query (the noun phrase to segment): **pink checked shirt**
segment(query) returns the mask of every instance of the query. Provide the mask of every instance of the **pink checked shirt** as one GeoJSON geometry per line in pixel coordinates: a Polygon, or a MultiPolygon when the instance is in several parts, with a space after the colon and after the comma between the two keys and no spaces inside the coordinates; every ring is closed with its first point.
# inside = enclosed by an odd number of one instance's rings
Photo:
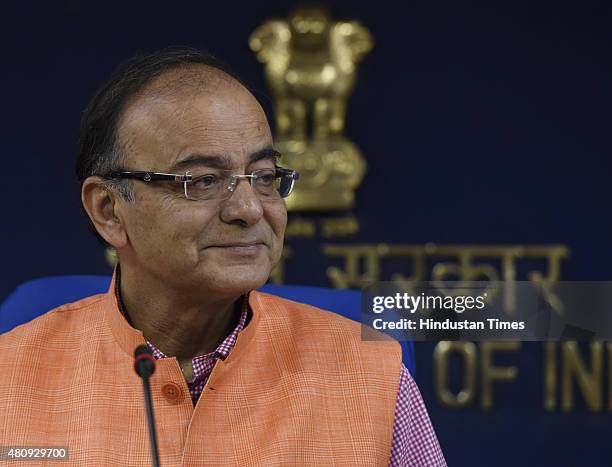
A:
{"type": "MultiPolygon", "coordinates": [[[[389,465],[393,467],[416,466],[447,466],[418,388],[405,366],[402,364],[393,430],[392,442],[389,465]]],[[[247,296],[242,301],[242,312],[237,326],[215,350],[209,353],[194,357],[192,361],[193,372],[192,379],[187,383],[194,406],[195,405],[207,381],[218,358],[224,360],[228,356],[247,321],[249,313],[247,296]]],[[[147,341],[156,359],[168,357],[151,342],[147,341]]],[[[122,314],[129,320],[119,293],[119,282],[117,280],[116,293],[122,314]]]]}

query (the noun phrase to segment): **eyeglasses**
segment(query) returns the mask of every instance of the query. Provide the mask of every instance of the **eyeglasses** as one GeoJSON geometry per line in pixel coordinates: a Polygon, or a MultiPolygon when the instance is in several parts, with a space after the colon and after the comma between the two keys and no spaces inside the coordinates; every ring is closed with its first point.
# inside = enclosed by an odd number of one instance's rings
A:
{"type": "Polygon", "coordinates": [[[222,200],[229,199],[242,178],[249,180],[250,185],[261,201],[275,201],[288,196],[292,192],[295,181],[299,179],[299,174],[291,169],[279,167],[271,168],[256,170],[249,174],[232,174],[231,170],[220,169],[216,170],[210,169],[203,173],[193,174],[189,172],[182,174],[177,174],[137,171],[121,171],[113,172],[106,178],[113,179],[134,179],[146,182],[171,181],[182,183],[184,194],[187,199],[196,201],[217,199],[222,200]]]}

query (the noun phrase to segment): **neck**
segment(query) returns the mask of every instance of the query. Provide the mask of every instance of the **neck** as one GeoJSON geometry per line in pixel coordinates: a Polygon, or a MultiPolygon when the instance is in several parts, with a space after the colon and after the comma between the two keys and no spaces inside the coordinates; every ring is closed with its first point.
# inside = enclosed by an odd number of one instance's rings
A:
{"type": "Polygon", "coordinates": [[[150,284],[140,275],[134,275],[122,270],[117,276],[120,296],[129,316],[132,326],[142,332],[146,340],[154,344],[166,355],[176,357],[181,365],[190,363],[193,357],[214,351],[218,346],[235,328],[242,312],[235,304],[241,296],[209,298],[189,297],[185,294],[168,288],[158,281],[153,280],[150,284]]]}

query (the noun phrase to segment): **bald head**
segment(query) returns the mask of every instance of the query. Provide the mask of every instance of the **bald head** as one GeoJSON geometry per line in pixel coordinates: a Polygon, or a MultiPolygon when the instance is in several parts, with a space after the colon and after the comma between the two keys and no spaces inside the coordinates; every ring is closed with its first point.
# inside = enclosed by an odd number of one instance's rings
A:
{"type": "Polygon", "coordinates": [[[123,163],[129,170],[144,170],[167,171],[190,152],[225,157],[238,152],[247,141],[263,141],[263,146],[271,146],[272,140],[270,129],[264,112],[257,100],[241,83],[223,71],[205,65],[188,65],[169,70],[149,82],[125,106],[118,123],[117,142],[123,157],[123,163]],[[143,160],[141,155],[154,166],[139,167],[143,160]],[[154,158],[148,157],[156,154],[160,157],[154,158]]]}
{"type": "Polygon", "coordinates": [[[198,94],[215,93],[221,85],[230,85],[236,88],[244,88],[237,79],[222,70],[207,65],[195,64],[181,64],[166,70],[153,77],[141,86],[139,90],[128,97],[124,103],[121,114],[125,113],[127,109],[138,102],[149,101],[171,100],[191,98],[198,94]]]}

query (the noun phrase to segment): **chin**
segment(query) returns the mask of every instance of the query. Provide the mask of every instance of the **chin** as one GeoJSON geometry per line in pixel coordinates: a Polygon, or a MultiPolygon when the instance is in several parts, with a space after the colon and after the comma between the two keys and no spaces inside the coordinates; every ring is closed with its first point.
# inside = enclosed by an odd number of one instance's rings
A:
{"type": "Polygon", "coordinates": [[[254,272],[252,266],[241,271],[237,271],[236,268],[229,268],[209,278],[206,282],[211,285],[220,292],[230,294],[242,294],[260,287],[266,283],[269,277],[269,273],[259,272],[254,272]]]}

